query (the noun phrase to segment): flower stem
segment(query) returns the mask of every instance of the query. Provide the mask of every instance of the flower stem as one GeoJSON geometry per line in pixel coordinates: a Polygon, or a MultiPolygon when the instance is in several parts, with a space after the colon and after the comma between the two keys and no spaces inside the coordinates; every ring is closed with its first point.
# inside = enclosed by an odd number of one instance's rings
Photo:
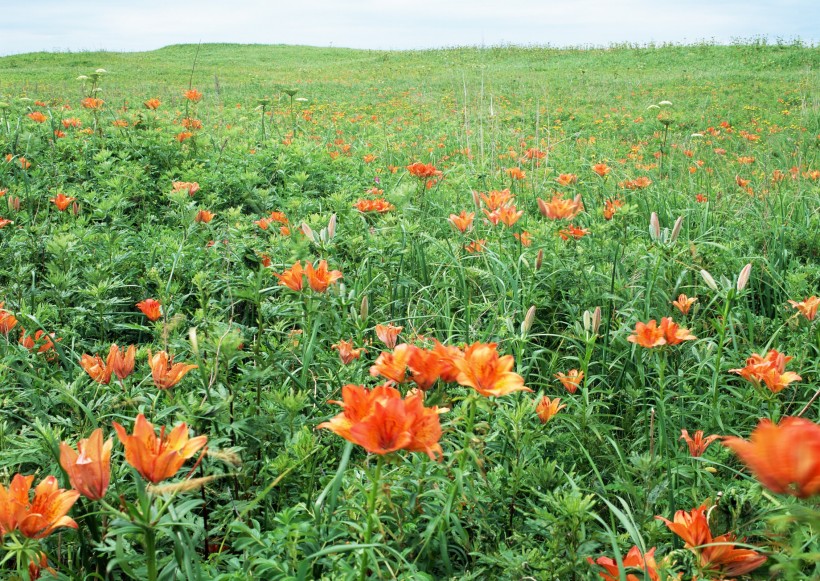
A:
{"type": "MultiPolygon", "coordinates": [[[[372,482],[372,487],[368,498],[367,513],[367,525],[365,533],[365,544],[369,545],[371,541],[374,522],[376,519],[375,509],[380,483],[380,479],[383,462],[383,457],[379,454],[372,482]]],[[[368,550],[365,548],[362,558],[360,573],[360,580],[365,581],[367,574],[368,556],[368,550]]]]}

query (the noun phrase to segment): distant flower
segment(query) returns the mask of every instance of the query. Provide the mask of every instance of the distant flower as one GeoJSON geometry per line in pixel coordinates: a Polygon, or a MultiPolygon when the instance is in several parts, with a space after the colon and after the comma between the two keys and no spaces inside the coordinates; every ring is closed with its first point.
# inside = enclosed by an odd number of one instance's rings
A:
{"type": "Polygon", "coordinates": [[[76,197],[69,197],[64,194],[65,193],[59,192],[56,197],[50,199],[49,201],[55,204],[55,205],[60,212],[65,211],[71,203],[75,201],[76,197]]]}
{"type": "Polygon", "coordinates": [[[198,223],[208,223],[214,218],[215,214],[207,210],[200,209],[195,216],[194,221],[198,223]]]}
{"type": "Polygon", "coordinates": [[[546,217],[553,220],[566,219],[572,219],[578,215],[584,209],[580,195],[576,196],[573,200],[566,199],[557,194],[552,197],[551,202],[546,202],[539,198],[538,203],[539,211],[546,217]]]}
{"type": "Polygon", "coordinates": [[[695,432],[694,438],[690,437],[688,432],[686,429],[682,429],[680,439],[683,439],[686,443],[689,449],[690,455],[693,457],[701,457],[705,451],[712,442],[720,438],[722,436],[716,435],[712,435],[704,438],[704,433],[701,429],[695,432]]]}
{"type": "Polygon", "coordinates": [[[147,109],[152,110],[157,110],[161,105],[161,101],[157,98],[153,98],[146,100],[143,104],[147,109]]]}
{"type": "Polygon", "coordinates": [[[340,359],[344,365],[348,365],[355,359],[359,359],[364,349],[362,348],[353,348],[353,342],[351,341],[340,340],[331,346],[331,348],[338,351],[340,359]]]}
{"type": "Polygon", "coordinates": [[[656,320],[652,319],[647,323],[637,321],[634,333],[627,338],[628,341],[646,348],[651,348],[666,344],[666,340],[664,336],[664,330],[658,327],[656,320]]]}
{"type": "Polygon", "coordinates": [[[35,111],[27,114],[27,116],[33,121],[37,123],[41,123],[46,122],[47,118],[42,112],[38,111],[35,111]]]}
{"type": "Polygon", "coordinates": [[[194,134],[189,131],[185,131],[177,134],[175,137],[176,140],[181,143],[188,139],[192,138],[194,134]]]}
{"type": "Polygon", "coordinates": [[[326,292],[329,286],[343,277],[342,273],[338,270],[328,271],[327,260],[320,260],[318,265],[315,269],[310,262],[307,262],[304,270],[309,286],[316,292],[322,293],[326,292]]]}
{"type": "Polygon", "coordinates": [[[353,205],[359,212],[366,213],[385,213],[395,209],[395,206],[382,198],[375,199],[360,199],[353,205]]]}
{"type": "Polygon", "coordinates": [[[137,303],[136,306],[150,321],[157,321],[162,315],[161,308],[161,304],[153,298],[149,298],[137,303]]]}
{"type": "Polygon", "coordinates": [[[155,354],[148,350],[148,361],[152,371],[152,377],[154,385],[161,390],[165,390],[174,386],[191,370],[198,368],[197,365],[181,363],[174,363],[173,356],[169,356],[165,351],[160,351],[155,354]]]}
{"type": "Polygon", "coordinates": [[[466,211],[462,210],[459,215],[451,214],[449,217],[449,222],[461,232],[464,233],[471,227],[475,216],[474,212],[467,213],[466,211]]]}
{"type": "Polygon", "coordinates": [[[536,412],[542,424],[546,423],[550,420],[562,409],[563,409],[567,406],[563,404],[560,405],[560,398],[551,399],[544,395],[537,403],[536,408],[536,412]]]}
{"type": "Polygon", "coordinates": [[[437,169],[433,164],[424,164],[420,162],[416,162],[409,165],[406,168],[410,174],[420,179],[435,178],[442,175],[442,172],[437,169]]]}
{"type": "Polygon", "coordinates": [[[478,197],[486,207],[488,211],[492,212],[506,205],[512,201],[512,195],[510,189],[504,189],[502,190],[498,190],[490,191],[486,194],[478,194],[478,197]]]}
{"type": "Polygon", "coordinates": [[[780,392],[791,383],[803,379],[794,372],[785,372],[785,365],[794,358],[772,349],[764,357],[754,352],[746,361],[746,366],[741,369],[731,369],[729,373],[736,373],[757,387],[764,383],[774,394],[780,392]]]}
{"type": "Polygon", "coordinates": [[[199,184],[196,182],[174,181],[172,184],[172,191],[175,192],[186,191],[191,196],[192,196],[201,189],[199,184]]]}
{"type": "Polygon", "coordinates": [[[465,246],[465,250],[469,253],[478,253],[483,252],[486,246],[486,239],[479,239],[471,242],[465,246]]]}
{"type": "Polygon", "coordinates": [[[70,128],[77,128],[81,127],[82,123],[79,118],[72,117],[70,118],[66,118],[61,121],[63,127],[67,129],[70,128]]]}
{"type": "Polygon", "coordinates": [[[592,166],[592,171],[602,177],[607,176],[611,172],[611,168],[604,163],[599,163],[592,166]]]}
{"type": "Polygon", "coordinates": [[[558,234],[563,240],[575,239],[579,239],[589,234],[589,230],[585,228],[580,227],[570,224],[566,228],[559,231],[558,234]]]}
{"type": "Polygon", "coordinates": [[[378,338],[386,345],[388,349],[393,349],[396,344],[398,336],[404,328],[401,326],[394,326],[391,322],[386,325],[377,324],[375,327],[375,332],[378,338]]]}
{"type": "Polygon", "coordinates": [[[562,371],[555,375],[555,376],[570,394],[574,394],[580,386],[581,381],[583,380],[584,374],[583,372],[576,369],[572,369],[565,375],[562,371]]]}
{"type": "Polygon", "coordinates": [[[623,206],[623,201],[614,197],[613,199],[607,199],[605,202],[605,206],[603,211],[603,215],[606,220],[611,220],[614,216],[618,209],[623,206]]]}
{"type": "Polygon", "coordinates": [[[517,167],[509,168],[505,171],[510,177],[511,179],[516,180],[524,180],[526,177],[526,172],[517,167]]]}
{"type": "Polygon", "coordinates": [[[197,90],[192,88],[184,92],[184,98],[193,103],[198,103],[203,97],[202,93],[197,90]]]}
{"type": "Polygon", "coordinates": [[[104,104],[103,100],[98,98],[89,97],[82,99],[81,104],[83,108],[93,110],[100,110],[104,104]]]}
{"type": "Polygon", "coordinates": [[[788,301],[791,306],[799,311],[807,320],[812,321],[815,319],[820,303],[820,297],[812,296],[798,302],[791,300],[788,301]]]}
{"type": "Polygon", "coordinates": [[[561,174],[557,177],[555,181],[561,186],[565,186],[577,183],[577,174],[567,173],[565,174],[561,174]]]}
{"type": "Polygon", "coordinates": [[[524,231],[519,234],[518,232],[513,233],[514,238],[520,242],[524,247],[530,247],[532,243],[532,238],[529,232],[524,231]]]}
{"type": "Polygon", "coordinates": [[[297,292],[303,290],[304,280],[303,275],[305,274],[301,264],[298,260],[288,269],[281,274],[277,273],[272,274],[279,279],[281,285],[289,288],[297,292]]]}
{"type": "Polygon", "coordinates": [[[691,297],[691,298],[684,294],[680,294],[676,300],[672,301],[672,305],[676,307],[684,315],[688,314],[692,306],[698,299],[695,297],[691,297]]]}

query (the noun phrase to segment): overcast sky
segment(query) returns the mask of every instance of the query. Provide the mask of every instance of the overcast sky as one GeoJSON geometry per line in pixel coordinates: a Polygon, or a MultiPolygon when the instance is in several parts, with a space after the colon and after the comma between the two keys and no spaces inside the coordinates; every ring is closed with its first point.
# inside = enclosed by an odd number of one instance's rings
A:
{"type": "Polygon", "coordinates": [[[820,0],[507,0],[132,0],[0,0],[0,55],[51,50],[94,50],[129,51],[150,50],[177,43],[219,42],[294,44],[380,49],[398,49],[497,44],[606,45],[616,42],[690,42],[713,39],[720,43],[764,35],[773,40],[799,37],[807,42],[820,42],[820,0]]]}

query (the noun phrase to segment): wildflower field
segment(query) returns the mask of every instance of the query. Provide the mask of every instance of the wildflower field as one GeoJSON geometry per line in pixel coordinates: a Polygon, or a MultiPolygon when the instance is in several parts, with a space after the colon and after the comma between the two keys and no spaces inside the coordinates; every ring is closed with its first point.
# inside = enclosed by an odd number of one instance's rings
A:
{"type": "Polygon", "coordinates": [[[584,50],[507,47],[400,52],[274,46],[180,45],[148,53],[41,53],[0,58],[0,578],[6,579],[518,579],[593,580],[819,579],[820,575],[820,381],[820,48],[759,42],[726,46],[619,47],[584,50]]]}

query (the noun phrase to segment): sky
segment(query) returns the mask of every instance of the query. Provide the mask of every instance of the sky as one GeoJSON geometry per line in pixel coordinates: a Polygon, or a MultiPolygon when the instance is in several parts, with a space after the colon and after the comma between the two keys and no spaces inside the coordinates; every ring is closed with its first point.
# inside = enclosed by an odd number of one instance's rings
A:
{"type": "Polygon", "coordinates": [[[800,38],[807,43],[820,43],[820,0],[495,0],[89,0],[0,0],[0,55],[42,51],[84,51],[89,50],[134,51],[154,50],[171,44],[219,42],[310,45],[374,49],[408,49],[499,45],[606,46],[612,43],[685,42],[711,41],[728,44],[736,39],[766,36],[771,40],[800,38]]]}

